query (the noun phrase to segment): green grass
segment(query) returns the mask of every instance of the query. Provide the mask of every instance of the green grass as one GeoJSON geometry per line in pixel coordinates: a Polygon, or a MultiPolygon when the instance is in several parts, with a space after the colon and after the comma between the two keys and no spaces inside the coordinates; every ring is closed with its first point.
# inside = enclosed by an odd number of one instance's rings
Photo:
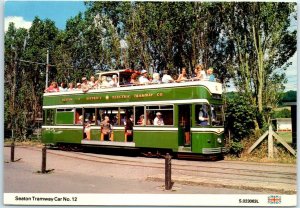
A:
{"type": "MultiPolygon", "coordinates": [[[[242,141],[242,144],[244,148],[244,150],[238,158],[236,155],[231,155],[229,154],[225,156],[225,160],[236,160],[243,161],[264,162],[270,162],[281,163],[292,164],[296,164],[297,160],[297,158],[292,155],[280,144],[274,139],[276,147],[278,151],[274,156],[274,158],[268,158],[268,139],[267,137],[249,154],[248,155],[247,150],[256,142],[258,138],[256,137],[250,137],[252,138],[247,138],[242,141]]],[[[292,132],[276,132],[279,136],[291,146],[292,142],[292,132]]]]}
{"type": "Polygon", "coordinates": [[[292,132],[276,132],[277,134],[289,144],[293,143],[292,142],[292,132]]]}

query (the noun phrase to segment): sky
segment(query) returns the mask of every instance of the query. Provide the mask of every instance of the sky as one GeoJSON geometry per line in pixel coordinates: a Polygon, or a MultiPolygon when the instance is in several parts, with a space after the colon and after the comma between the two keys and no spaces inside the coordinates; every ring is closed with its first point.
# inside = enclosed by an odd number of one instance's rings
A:
{"type": "MultiPolygon", "coordinates": [[[[83,1],[16,1],[6,0],[4,7],[4,13],[5,31],[7,30],[9,22],[14,22],[16,27],[30,28],[32,22],[35,16],[37,16],[43,20],[48,18],[54,21],[56,25],[59,29],[63,30],[65,29],[66,21],[72,17],[76,16],[80,12],[84,12],[86,9],[83,1]]],[[[288,80],[285,91],[297,89],[297,53],[289,60],[293,63],[285,72],[288,80]]],[[[229,90],[235,90],[232,86],[229,90]]],[[[298,27],[295,24],[294,27],[298,27]]]]}
{"type": "Polygon", "coordinates": [[[16,26],[22,26],[26,28],[29,28],[35,16],[39,16],[39,18],[44,19],[48,18],[54,21],[56,25],[59,29],[65,29],[65,25],[67,20],[75,16],[80,12],[84,12],[86,9],[83,1],[6,1],[4,6],[5,26],[5,30],[8,28],[7,20],[17,22],[16,26]]]}

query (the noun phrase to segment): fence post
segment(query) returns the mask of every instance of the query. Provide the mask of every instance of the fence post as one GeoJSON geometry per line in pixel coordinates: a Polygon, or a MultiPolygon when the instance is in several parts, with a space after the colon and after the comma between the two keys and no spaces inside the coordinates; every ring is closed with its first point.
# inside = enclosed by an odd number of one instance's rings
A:
{"type": "Polygon", "coordinates": [[[165,159],[165,188],[166,190],[170,190],[172,186],[171,181],[171,155],[170,157],[169,153],[167,153],[165,159]]]}
{"type": "Polygon", "coordinates": [[[272,158],[274,157],[273,140],[272,127],[270,124],[269,128],[268,143],[268,158],[272,158]]]}
{"type": "Polygon", "coordinates": [[[47,149],[45,145],[42,150],[42,164],[41,171],[42,173],[46,173],[46,151],[47,149]]]}
{"type": "Polygon", "coordinates": [[[15,145],[14,140],[11,145],[11,162],[12,162],[16,161],[14,159],[15,149],[15,145]]]}

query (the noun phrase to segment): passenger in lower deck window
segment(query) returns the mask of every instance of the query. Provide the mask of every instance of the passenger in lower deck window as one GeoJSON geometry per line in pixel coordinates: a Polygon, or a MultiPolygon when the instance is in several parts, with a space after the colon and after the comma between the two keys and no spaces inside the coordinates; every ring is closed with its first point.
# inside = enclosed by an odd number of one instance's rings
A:
{"type": "Polygon", "coordinates": [[[140,114],[139,120],[137,122],[138,125],[145,125],[145,121],[144,114],[142,114],[141,116],[140,114]]]}
{"type": "Polygon", "coordinates": [[[76,120],[76,124],[83,124],[83,116],[81,114],[78,118],[78,120],[76,120]]]}
{"type": "Polygon", "coordinates": [[[132,142],[133,140],[133,115],[131,115],[130,118],[125,117],[128,119],[126,119],[125,132],[125,142],[132,142]]]}
{"type": "Polygon", "coordinates": [[[89,122],[87,122],[84,127],[84,139],[90,140],[91,138],[90,130],[92,130],[90,128],[91,126],[89,122]]]}
{"type": "Polygon", "coordinates": [[[100,140],[103,141],[103,140],[106,141],[113,141],[113,136],[112,127],[110,123],[109,117],[107,116],[105,116],[103,122],[102,120],[100,127],[101,125],[101,136],[100,140]]]}
{"type": "Polygon", "coordinates": [[[159,126],[164,125],[164,120],[163,122],[162,114],[159,112],[156,113],[156,118],[154,120],[154,125],[158,126],[157,125],[159,126]]]}

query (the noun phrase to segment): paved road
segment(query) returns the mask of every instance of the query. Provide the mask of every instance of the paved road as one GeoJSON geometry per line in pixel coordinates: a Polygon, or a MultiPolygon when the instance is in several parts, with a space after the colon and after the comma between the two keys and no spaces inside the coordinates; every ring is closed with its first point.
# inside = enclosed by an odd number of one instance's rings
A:
{"type": "Polygon", "coordinates": [[[222,161],[216,162],[207,162],[176,160],[172,160],[172,177],[175,182],[172,191],[165,191],[163,186],[164,160],[152,158],[116,156],[77,152],[67,152],[56,150],[47,150],[47,170],[54,169],[53,171],[47,174],[41,174],[37,172],[41,169],[41,148],[16,147],[16,151],[15,159],[21,158],[22,159],[14,163],[9,162],[10,156],[10,148],[4,148],[4,192],[9,193],[116,193],[178,194],[256,194],[272,192],[285,193],[293,192],[296,188],[296,166],[292,165],[267,164],[222,161]],[[256,180],[249,180],[254,177],[256,180]]]}

